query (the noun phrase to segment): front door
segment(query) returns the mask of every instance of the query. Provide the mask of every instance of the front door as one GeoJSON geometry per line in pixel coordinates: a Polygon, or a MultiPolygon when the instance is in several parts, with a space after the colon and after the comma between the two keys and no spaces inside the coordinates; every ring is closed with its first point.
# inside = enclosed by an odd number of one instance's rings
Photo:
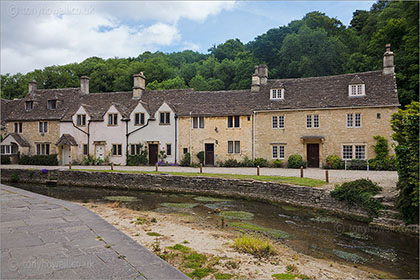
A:
{"type": "Polygon", "coordinates": [[[319,144],[307,144],[307,155],[308,167],[319,168],[319,144]]]}
{"type": "Polygon", "coordinates": [[[104,157],[105,149],[104,145],[96,145],[96,158],[99,159],[104,160],[105,156],[104,157]]]}
{"type": "Polygon", "coordinates": [[[214,165],[214,144],[205,144],[205,165],[208,166],[214,165]]]}
{"type": "Polygon", "coordinates": [[[158,144],[149,144],[149,165],[155,165],[158,161],[158,144]]]}
{"type": "Polygon", "coordinates": [[[62,148],[62,161],[63,165],[68,165],[70,163],[71,157],[71,146],[69,145],[63,145],[62,148]]]}

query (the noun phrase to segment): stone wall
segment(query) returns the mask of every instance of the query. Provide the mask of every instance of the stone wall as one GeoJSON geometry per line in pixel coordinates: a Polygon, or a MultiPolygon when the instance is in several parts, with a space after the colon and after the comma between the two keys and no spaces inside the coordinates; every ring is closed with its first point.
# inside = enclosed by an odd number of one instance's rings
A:
{"type": "MultiPolygon", "coordinates": [[[[202,194],[228,196],[242,198],[249,198],[273,202],[282,202],[334,212],[340,214],[355,216],[362,218],[367,218],[366,212],[356,206],[350,207],[343,202],[338,201],[331,197],[328,190],[315,188],[249,180],[242,180],[202,177],[177,176],[162,174],[139,174],[81,171],[61,170],[51,171],[52,177],[57,180],[58,185],[81,186],[113,188],[167,192],[173,192],[196,193],[202,194]]],[[[20,182],[35,183],[44,183],[51,177],[47,174],[43,174],[41,170],[7,169],[1,169],[1,179],[6,182],[11,180],[13,174],[18,177],[20,182]]]]}

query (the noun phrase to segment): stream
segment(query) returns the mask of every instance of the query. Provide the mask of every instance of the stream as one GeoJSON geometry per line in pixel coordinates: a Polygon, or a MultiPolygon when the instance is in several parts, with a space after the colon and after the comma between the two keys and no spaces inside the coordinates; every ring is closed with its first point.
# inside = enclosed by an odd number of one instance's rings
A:
{"type": "Polygon", "coordinates": [[[179,194],[100,188],[59,186],[49,187],[44,185],[11,183],[10,185],[33,192],[64,200],[85,203],[107,203],[120,200],[121,206],[140,211],[154,211],[167,213],[176,212],[183,212],[200,216],[209,223],[221,224],[222,220],[229,227],[239,230],[258,232],[274,239],[279,239],[281,243],[299,252],[313,257],[326,259],[343,263],[354,266],[362,266],[386,272],[390,276],[397,278],[419,278],[419,240],[416,236],[372,228],[366,223],[330,216],[312,209],[299,208],[284,204],[273,205],[268,203],[238,199],[209,197],[190,194],[179,194]]]}

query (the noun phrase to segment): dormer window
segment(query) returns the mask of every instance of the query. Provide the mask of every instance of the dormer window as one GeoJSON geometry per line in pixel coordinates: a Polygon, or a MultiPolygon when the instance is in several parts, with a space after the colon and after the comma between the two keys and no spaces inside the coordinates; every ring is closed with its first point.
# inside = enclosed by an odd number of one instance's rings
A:
{"type": "Polygon", "coordinates": [[[349,91],[349,96],[365,96],[365,86],[364,81],[360,79],[360,77],[356,75],[350,82],[349,85],[348,89],[349,91]]]}
{"type": "Polygon", "coordinates": [[[47,108],[51,110],[55,110],[57,105],[57,104],[56,100],[48,100],[47,107],[47,108]]]}
{"type": "Polygon", "coordinates": [[[26,101],[25,104],[25,110],[28,111],[32,110],[33,108],[33,101],[26,101]]]}
{"type": "Polygon", "coordinates": [[[284,99],[284,89],[282,88],[278,88],[276,89],[271,89],[270,92],[270,99],[273,100],[279,100],[284,99]]]}

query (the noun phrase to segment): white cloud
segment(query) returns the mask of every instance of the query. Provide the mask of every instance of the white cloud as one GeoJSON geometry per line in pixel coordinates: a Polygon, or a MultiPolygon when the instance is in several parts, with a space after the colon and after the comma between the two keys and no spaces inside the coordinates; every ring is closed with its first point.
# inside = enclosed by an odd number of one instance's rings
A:
{"type": "Polygon", "coordinates": [[[199,46],[193,42],[182,42],[181,35],[177,27],[177,22],[182,18],[198,21],[203,21],[209,16],[234,7],[234,2],[218,2],[214,1],[204,2],[151,2],[142,1],[138,2],[1,2],[1,73],[27,72],[53,64],[62,64],[81,61],[89,56],[98,56],[103,58],[136,56],[145,51],[157,51],[160,47],[178,45],[185,48],[197,50],[199,46]]]}

